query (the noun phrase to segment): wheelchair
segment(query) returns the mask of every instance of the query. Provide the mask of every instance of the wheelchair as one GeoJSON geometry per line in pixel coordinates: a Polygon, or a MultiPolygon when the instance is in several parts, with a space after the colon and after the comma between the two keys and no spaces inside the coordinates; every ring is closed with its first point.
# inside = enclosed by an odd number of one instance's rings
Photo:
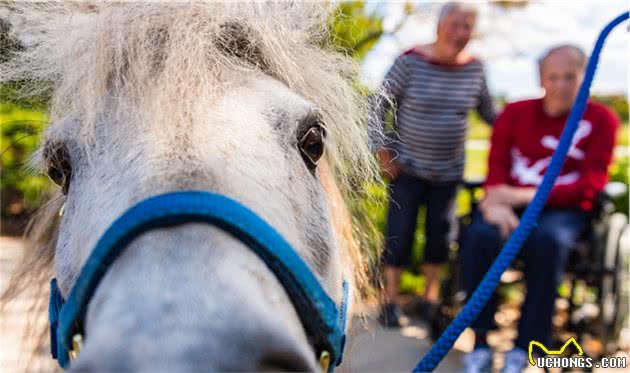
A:
{"type": "MultiPolygon", "coordinates": [[[[560,295],[557,304],[564,304],[565,321],[561,331],[557,329],[554,338],[561,342],[560,332],[576,337],[581,344],[586,339],[600,341],[600,348],[590,356],[604,356],[617,352],[620,333],[628,321],[628,314],[630,278],[628,270],[630,255],[630,235],[627,217],[623,214],[615,212],[614,201],[628,191],[624,183],[613,182],[608,184],[598,197],[596,205],[591,214],[590,228],[584,234],[569,255],[563,286],[569,289],[568,294],[560,295]],[[576,296],[577,289],[586,289],[596,296],[580,297],[576,296]]],[[[449,266],[450,275],[441,282],[442,301],[430,323],[430,335],[435,340],[457,315],[467,300],[467,294],[461,288],[458,249],[465,231],[472,221],[482,195],[482,180],[464,181],[461,188],[470,202],[470,210],[458,218],[458,240],[452,244],[449,254],[449,266]]],[[[516,260],[509,273],[516,276],[503,276],[499,288],[520,281],[522,267],[522,263],[516,260]]]]}

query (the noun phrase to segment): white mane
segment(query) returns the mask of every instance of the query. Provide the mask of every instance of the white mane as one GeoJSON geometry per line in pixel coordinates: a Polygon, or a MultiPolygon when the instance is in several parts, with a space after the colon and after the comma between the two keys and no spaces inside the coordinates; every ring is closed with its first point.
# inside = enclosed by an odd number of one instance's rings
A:
{"type": "Polygon", "coordinates": [[[374,167],[368,148],[367,109],[365,100],[353,86],[357,69],[356,63],[351,59],[325,47],[328,36],[326,25],[331,9],[318,3],[188,3],[184,4],[118,3],[60,3],[16,4],[14,13],[17,20],[27,14],[15,30],[21,35],[28,35],[28,48],[0,70],[2,80],[25,79],[37,80],[37,89],[52,89],[51,119],[53,123],[62,123],[65,117],[81,118],[83,139],[88,143],[93,135],[94,123],[99,115],[122,113],[121,107],[131,105],[148,120],[158,117],[161,127],[175,127],[184,120],[190,120],[198,111],[195,106],[215,97],[224,89],[230,89],[228,77],[245,76],[253,71],[265,73],[284,83],[293,91],[316,104],[321,110],[329,137],[327,141],[327,157],[344,192],[353,182],[374,176],[374,167]]]}

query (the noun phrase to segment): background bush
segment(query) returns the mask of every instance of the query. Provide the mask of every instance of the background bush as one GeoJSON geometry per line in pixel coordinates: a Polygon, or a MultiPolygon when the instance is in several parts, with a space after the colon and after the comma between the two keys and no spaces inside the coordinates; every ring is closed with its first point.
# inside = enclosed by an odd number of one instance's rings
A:
{"type": "Polygon", "coordinates": [[[1,176],[0,181],[1,216],[5,219],[9,218],[20,221],[26,219],[30,213],[39,207],[50,184],[47,177],[37,174],[29,165],[30,158],[38,145],[41,133],[44,129],[48,120],[45,111],[45,102],[40,99],[21,100],[17,98],[15,85],[0,86],[0,172],[1,176]]]}

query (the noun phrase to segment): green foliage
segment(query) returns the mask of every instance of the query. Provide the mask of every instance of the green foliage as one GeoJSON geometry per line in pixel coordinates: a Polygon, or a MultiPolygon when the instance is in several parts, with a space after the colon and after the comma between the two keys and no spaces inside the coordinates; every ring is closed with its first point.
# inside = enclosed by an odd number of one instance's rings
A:
{"type": "Polygon", "coordinates": [[[617,133],[617,144],[620,145],[628,146],[628,122],[630,118],[629,115],[629,102],[625,95],[594,95],[591,99],[602,103],[612,109],[619,117],[622,123],[622,124],[617,133]]]}
{"type": "Polygon", "coordinates": [[[619,145],[626,146],[626,148],[629,144],[629,126],[628,122],[622,124],[618,130],[616,138],[616,144],[619,145]]]}
{"type": "Polygon", "coordinates": [[[36,149],[42,132],[47,121],[46,115],[41,111],[4,101],[0,103],[0,146],[1,150],[0,167],[2,174],[0,185],[2,193],[2,216],[17,216],[25,214],[29,210],[37,208],[41,202],[42,193],[49,185],[48,177],[34,174],[27,166],[30,158],[36,149]]]}
{"type": "Polygon", "coordinates": [[[0,103],[7,104],[12,104],[27,110],[38,112],[47,112],[50,97],[46,95],[31,95],[27,96],[21,93],[29,82],[12,82],[0,85],[0,103]]]}
{"type": "MultiPolygon", "coordinates": [[[[37,174],[27,167],[31,156],[36,149],[42,132],[48,120],[45,113],[48,107],[49,97],[44,95],[26,97],[19,93],[24,90],[26,84],[33,82],[19,81],[0,84],[0,170],[1,176],[0,189],[1,201],[0,216],[5,217],[18,217],[25,218],[43,202],[44,191],[50,187],[50,183],[47,177],[37,174]]],[[[9,24],[0,19],[0,63],[7,61],[13,53],[21,49],[21,45],[9,34],[9,24]]]]}
{"type": "Polygon", "coordinates": [[[590,97],[594,100],[602,103],[611,108],[618,115],[622,122],[627,123],[629,119],[629,103],[626,97],[620,94],[621,95],[613,95],[599,96],[597,95],[590,97]]]}
{"type": "Polygon", "coordinates": [[[382,20],[374,15],[370,16],[366,15],[364,9],[365,3],[360,1],[355,2],[343,2],[339,4],[337,12],[331,21],[330,29],[332,36],[332,44],[342,50],[350,54],[356,59],[361,60],[378,40],[382,33],[382,20]]]}

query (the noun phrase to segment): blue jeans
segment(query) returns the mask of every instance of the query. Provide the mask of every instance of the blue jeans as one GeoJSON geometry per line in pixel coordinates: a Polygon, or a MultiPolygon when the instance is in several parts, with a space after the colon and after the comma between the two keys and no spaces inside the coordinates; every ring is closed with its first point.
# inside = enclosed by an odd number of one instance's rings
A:
{"type": "MultiPolygon", "coordinates": [[[[526,297],[521,309],[521,316],[518,327],[518,335],[515,345],[526,350],[530,341],[535,340],[546,345],[551,342],[552,320],[557,289],[563,275],[569,252],[573,248],[588,225],[588,213],[576,210],[544,210],[541,214],[537,225],[524,245],[519,256],[525,263],[526,297]]],[[[479,212],[465,233],[460,253],[462,286],[469,294],[473,292],[502,248],[504,241],[501,237],[498,228],[484,221],[479,212]]],[[[494,317],[498,302],[496,292],[471,327],[479,334],[495,328],[494,317]]]]}
{"type": "Polygon", "coordinates": [[[418,214],[421,205],[426,205],[424,262],[436,264],[446,263],[448,256],[448,250],[453,223],[454,214],[454,205],[458,182],[449,182],[437,183],[402,173],[389,184],[390,191],[390,202],[387,215],[387,224],[383,262],[387,265],[401,268],[410,267],[412,250],[417,226],[418,214]]]}

